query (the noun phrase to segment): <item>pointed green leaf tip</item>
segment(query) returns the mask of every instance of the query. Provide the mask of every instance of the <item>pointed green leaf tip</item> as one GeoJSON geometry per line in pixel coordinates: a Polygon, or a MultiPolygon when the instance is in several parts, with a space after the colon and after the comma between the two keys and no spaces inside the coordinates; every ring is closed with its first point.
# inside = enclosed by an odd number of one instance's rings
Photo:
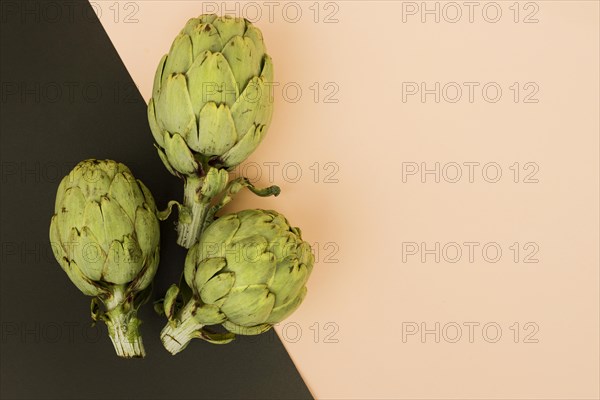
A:
{"type": "Polygon", "coordinates": [[[168,290],[165,296],[163,305],[164,307],[164,313],[170,321],[173,317],[175,312],[176,299],[179,294],[179,288],[175,285],[171,285],[168,290]]]}
{"type": "Polygon", "coordinates": [[[273,80],[272,59],[268,56],[261,31],[247,20],[228,16],[219,17],[211,14],[190,19],[173,42],[168,54],[163,57],[158,64],[154,80],[152,96],[148,106],[148,121],[162,160],[171,173],[192,176],[199,175],[200,165],[192,160],[216,159],[219,164],[231,168],[244,161],[258,146],[268,130],[273,113],[273,100],[268,86],[273,80]],[[179,145],[173,148],[173,137],[180,137],[185,150],[179,145]]]}

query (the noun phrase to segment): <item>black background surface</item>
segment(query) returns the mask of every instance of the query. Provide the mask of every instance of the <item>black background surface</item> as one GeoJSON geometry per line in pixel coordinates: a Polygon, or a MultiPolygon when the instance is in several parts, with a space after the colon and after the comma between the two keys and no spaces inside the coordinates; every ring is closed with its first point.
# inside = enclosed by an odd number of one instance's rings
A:
{"type": "MultiPolygon", "coordinates": [[[[152,190],[160,209],[168,200],[182,196],[182,183],[168,173],[156,155],[146,117],[146,105],[99,22],[87,2],[54,3],[54,11],[36,2],[2,2],[1,47],[1,192],[0,241],[2,247],[0,277],[1,303],[0,392],[1,398],[59,398],[63,399],[148,398],[250,398],[265,399],[312,398],[277,336],[272,332],[256,337],[241,337],[227,346],[217,346],[196,340],[182,353],[173,357],[162,348],[158,334],[165,322],[146,305],[141,311],[141,330],[147,354],[144,360],[122,360],[116,356],[103,324],[90,328],[89,299],[75,288],[54,259],[49,245],[48,230],[58,183],[78,161],[88,158],[111,158],[125,163],[152,190]]],[[[178,280],[186,250],[177,247],[172,216],[162,227],[161,262],[157,275],[154,298],[178,280]]],[[[153,64],[160,60],[147,60],[153,64]]]]}

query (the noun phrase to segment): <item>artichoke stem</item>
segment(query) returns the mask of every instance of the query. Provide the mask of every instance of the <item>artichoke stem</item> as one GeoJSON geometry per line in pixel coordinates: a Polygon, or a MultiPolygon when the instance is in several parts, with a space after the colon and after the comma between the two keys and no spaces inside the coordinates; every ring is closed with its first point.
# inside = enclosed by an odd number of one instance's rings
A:
{"type": "Polygon", "coordinates": [[[177,243],[181,246],[188,249],[195,244],[201,234],[202,228],[208,212],[210,204],[210,199],[206,199],[200,192],[202,185],[202,180],[197,178],[186,178],[184,189],[184,205],[191,213],[191,222],[190,215],[179,215],[178,230],[178,238],[177,243]]]}
{"type": "Polygon", "coordinates": [[[114,346],[116,352],[118,356],[126,358],[141,357],[145,357],[145,352],[141,336],[139,332],[139,326],[141,322],[137,317],[137,312],[133,309],[128,309],[123,303],[113,309],[105,313],[105,321],[107,325],[109,336],[114,346]]]}
{"type": "Polygon", "coordinates": [[[195,303],[192,299],[181,311],[179,317],[169,322],[163,329],[161,333],[161,339],[165,349],[174,355],[185,349],[191,340],[196,337],[197,333],[204,325],[194,319],[192,314],[196,307],[195,303]]]}

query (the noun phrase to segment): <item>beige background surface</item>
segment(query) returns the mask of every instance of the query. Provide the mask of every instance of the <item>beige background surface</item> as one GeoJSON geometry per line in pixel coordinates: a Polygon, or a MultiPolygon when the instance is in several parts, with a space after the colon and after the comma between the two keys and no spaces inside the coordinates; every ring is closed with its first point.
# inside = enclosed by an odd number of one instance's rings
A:
{"type": "MultiPolygon", "coordinates": [[[[319,252],[305,305],[277,330],[315,397],[344,399],[385,398],[540,398],[591,399],[599,397],[599,52],[599,4],[595,1],[497,2],[475,2],[470,23],[468,6],[458,2],[463,17],[455,23],[456,6],[438,2],[439,16],[422,13],[422,3],[389,1],[277,2],[270,16],[267,3],[227,3],[229,10],[257,21],[276,66],[276,79],[288,92],[276,89],[276,112],[267,139],[241,170],[262,184],[277,183],[284,191],[278,199],[262,199],[243,194],[234,204],[235,209],[252,207],[275,208],[285,213],[319,252]],[[409,94],[423,82],[428,90],[440,83],[439,98],[409,94]],[[439,184],[433,174],[420,175],[423,168],[434,169],[439,162],[439,184]],[[297,7],[303,12],[298,22],[292,23],[297,7]],[[503,93],[497,102],[492,102],[498,86],[503,93]],[[463,96],[453,103],[458,85],[463,96]],[[303,95],[293,103],[298,86],[303,95]],[[462,176],[453,184],[459,165],[462,176]],[[470,102],[469,85],[475,89],[470,102]],[[494,24],[498,7],[502,14],[494,24]]],[[[91,2],[144,97],[148,100],[156,64],[187,19],[211,8],[223,13],[223,2],[136,1],[119,3],[120,15],[114,13],[113,1],[91,2]]]]}

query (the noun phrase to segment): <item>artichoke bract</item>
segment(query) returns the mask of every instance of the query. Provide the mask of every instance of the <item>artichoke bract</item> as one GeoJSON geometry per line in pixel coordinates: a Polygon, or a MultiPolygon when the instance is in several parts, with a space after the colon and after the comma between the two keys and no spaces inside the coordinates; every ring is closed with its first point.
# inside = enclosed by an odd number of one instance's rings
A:
{"type": "Polygon", "coordinates": [[[199,193],[210,168],[231,169],[246,159],[259,145],[266,133],[272,118],[273,104],[270,87],[273,80],[273,68],[271,58],[267,55],[261,31],[245,19],[226,16],[218,17],[212,14],[190,19],[174,41],[168,54],[161,59],[155,75],[152,95],[148,107],[148,119],[160,158],[171,173],[185,180],[184,205],[191,214],[191,220],[179,219],[179,244],[188,248],[196,242],[204,215],[206,203],[211,199],[201,199],[199,193]]]}
{"type": "Polygon", "coordinates": [[[274,211],[247,210],[220,217],[205,230],[199,242],[189,250],[185,261],[184,280],[179,287],[173,284],[165,297],[163,307],[169,321],[160,335],[166,349],[173,354],[183,350],[192,338],[200,338],[213,343],[228,343],[237,335],[255,335],[266,331],[296,310],[303,300],[307,291],[305,286],[313,267],[314,259],[310,245],[302,239],[300,230],[291,226],[284,216],[274,211]],[[221,334],[212,332],[204,326],[220,324],[230,333],[221,334]],[[177,309],[178,300],[181,307],[177,309]]]}
{"type": "Polygon", "coordinates": [[[137,309],[150,295],[152,280],[156,272],[159,261],[159,226],[156,207],[152,194],[141,181],[137,180],[126,165],[110,160],[87,160],[79,163],[61,182],[56,195],[55,212],[50,223],[50,240],[55,258],[77,288],[86,295],[93,297],[91,310],[93,320],[102,319],[107,325],[109,334],[118,355],[124,357],[143,357],[145,353],[139,330],[140,321],[137,317],[137,309]]]}

